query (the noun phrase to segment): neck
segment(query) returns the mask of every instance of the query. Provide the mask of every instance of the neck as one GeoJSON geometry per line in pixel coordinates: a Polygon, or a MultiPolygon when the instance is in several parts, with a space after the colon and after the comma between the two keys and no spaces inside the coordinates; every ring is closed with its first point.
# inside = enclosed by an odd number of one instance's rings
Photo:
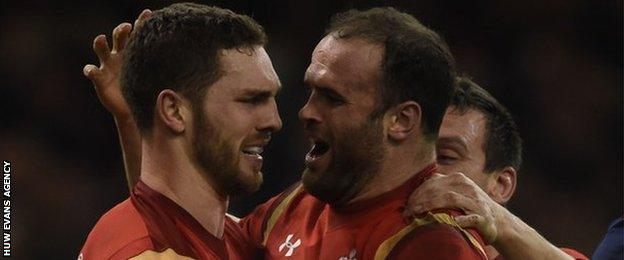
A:
{"type": "Polygon", "coordinates": [[[205,229],[217,238],[221,238],[223,234],[225,219],[229,198],[226,196],[222,196],[215,190],[206,177],[206,173],[201,171],[198,167],[194,165],[188,153],[174,145],[161,142],[157,144],[145,141],[142,144],[141,176],[141,180],[151,188],[165,196],[173,201],[185,210],[202,225],[205,229]]]}
{"type": "Polygon", "coordinates": [[[389,147],[385,158],[382,164],[381,169],[370,181],[360,194],[348,203],[364,200],[375,197],[392,190],[403,184],[427,166],[435,162],[435,153],[434,144],[425,143],[416,145],[400,145],[393,147],[389,147]]]}

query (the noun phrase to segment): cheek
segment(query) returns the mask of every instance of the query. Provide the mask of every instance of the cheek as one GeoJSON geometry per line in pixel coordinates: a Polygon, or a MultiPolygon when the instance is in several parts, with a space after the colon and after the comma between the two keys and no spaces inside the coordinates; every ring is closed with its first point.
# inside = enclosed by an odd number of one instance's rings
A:
{"type": "Polygon", "coordinates": [[[211,118],[211,123],[218,131],[223,139],[239,143],[254,129],[253,124],[253,115],[239,109],[238,110],[230,108],[224,108],[222,109],[216,110],[211,118]]]}

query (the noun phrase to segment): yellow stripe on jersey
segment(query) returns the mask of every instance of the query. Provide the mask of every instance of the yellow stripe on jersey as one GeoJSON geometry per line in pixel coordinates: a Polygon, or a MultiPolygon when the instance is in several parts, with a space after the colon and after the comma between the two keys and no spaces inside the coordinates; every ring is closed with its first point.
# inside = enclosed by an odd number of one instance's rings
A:
{"type": "Polygon", "coordinates": [[[424,218],[415,218],[412,223],[401,230],[383,242],[382,243],[377,250],[374,259],[377,260],[381,260],[386,259],[394,247],[408,234],[416,228],[420,226],[435,223],[446,224],[452,226],[461,231],[463,235],[467,237],[470,243],[487,259],[487,256],[482,246],[470,233],[459,226],[453,217],[445,213],[434,213],[429,212],[424,218]]]}
{"type": "Polygon", "coordinates": [[[173,249],[170,248],[162,252],[158,252],[151,250],[149,250],[145,251],[138,255],[131,258],[129,259],[132,260],[185,260],[189,260],[194,259],[189,257],[188,257],[177,254],[173,249]]]}
{"type": "Polygon", "coordinates": [[[170,248],[166,250],[161,252],[157,252],[152,250],[148,250],[134,257],[130,258],[130,260],[172,260],[183,259],[185,260],[190,259],[194,259],[187,256],[179,255],[174,251],[172,251],[174,250],[170,248]]]}
{"type": "Polygon", "coordinates": [[[292,199],[298,194],[299,194],[302,189],[302,185],[300,183],[299,186],[294,189],[289,195],[282,200],[271,214],[267,222],[266,228],[264,231],[264,233],[262,245],[265,246],[268,240],[269,235],[276,223],[278,219],[282,214],[289,204],[292,199]]]}

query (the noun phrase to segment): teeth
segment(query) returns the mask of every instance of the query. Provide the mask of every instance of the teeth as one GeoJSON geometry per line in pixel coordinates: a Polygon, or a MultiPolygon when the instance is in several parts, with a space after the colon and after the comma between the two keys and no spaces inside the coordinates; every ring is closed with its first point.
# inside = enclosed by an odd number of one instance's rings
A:
{"type": "Polygon", "coordinates": [[[259,146],[251,146],[253,147],[248,147],[244,149],[243,150],[244,153],[259,155],[260,154],[263,152],[263,148],[259,146]]]}

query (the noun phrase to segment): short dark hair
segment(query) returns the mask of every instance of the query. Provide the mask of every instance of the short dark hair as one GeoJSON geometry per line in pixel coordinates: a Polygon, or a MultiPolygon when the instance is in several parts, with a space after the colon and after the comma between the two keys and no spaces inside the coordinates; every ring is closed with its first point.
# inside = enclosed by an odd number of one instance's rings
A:
{"type": "Polygon", "coordinates": [[[121,77],[121,83],[123,94],[131,109],[139,130],[143,133],[151,129],[154,117],[154,108],[158,94],[165,89],[171,89],[180,93],[191,100],[194,105],[201,101],[207,87],[217,81],[223,75],[219,56],[221,50],[237,48],[252,48],[256,45],[265,45],[267,38],[262,27],[250,17],[238,14],[226,9],[190,3],[173,4],[156,12],[131,34],[124,56],[121,77]]]}
{"type": "Polygon", "coordinates": [[[484,172],[491,172],[503,169],[509,165],[518,170],[522,162],[522,140],[515,122],[508,110],[490,94],[467,77],[463,76],[457,78],[457,88],[454,97],[452,98],[450,107],[461,113],[466,113],[470,109],[475,110],[483,114],[486,120],[485,139],[483,146],[485,153],[485,161],[484,172]]]}
{"type": "Polygon", "coordinates": [[[381,115],[394,105],[410,100],[416,101],[421,106],[424,126],[422,133],[431,138],[437,137],[440,125],[446,108],[453,92],[455,73],[455,64],[454,59],[446,43],[437,33],[423,25],[414,17],[406,13],[400,12],[393,8],[373,8],[365,11],[351,10],[335,15],[326,30],[327,34],[339,38],[345,39],[356,37],[380,45],[384,48],[381,67],[382,80],[380,89],[381,101],[373,115],[377,116],[381,115]]]}

